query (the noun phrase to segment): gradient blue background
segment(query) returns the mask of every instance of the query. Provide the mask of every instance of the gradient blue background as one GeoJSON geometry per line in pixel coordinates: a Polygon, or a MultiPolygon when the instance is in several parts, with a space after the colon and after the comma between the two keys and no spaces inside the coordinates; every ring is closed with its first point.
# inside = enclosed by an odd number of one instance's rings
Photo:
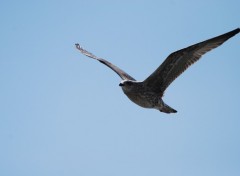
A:
{"type": "Polygon", "coordinates": [[[129,0],[115,1],[105,0],[101,1],[79,0],[60,1],[54,0],[30,1],[9,1],[0,2],[0,49],[0,176],[7,176],[129,176],[214,176],[240,176],[240,77],[240,35],[235,36],[218,48],[207,54],[172,84],[166,92],[164,99],[166,103],[176,109],[179,113],[169,115],[153,110],[143,109],[129,101],[118,86],[120,79],[116,74],[103,65],[80,54],[73,45],[78,42],[91,52],[112,62],[139,80],[143,80],[156,69],[171,52],[240,27],[239,0],[210,0],[195,1],[185,0],[179,1],[175,0],[153,1],[129,0]]]}

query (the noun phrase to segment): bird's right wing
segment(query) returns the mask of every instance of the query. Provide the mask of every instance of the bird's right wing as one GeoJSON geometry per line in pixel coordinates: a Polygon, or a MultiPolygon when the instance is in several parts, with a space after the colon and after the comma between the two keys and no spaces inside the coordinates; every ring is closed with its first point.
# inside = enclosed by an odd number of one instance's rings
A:
{"type": "Polygon", "coordinates": [[[104,59],[96,57],[96,56],[84,49],[78,44],[75,44],[76,48],[83,54],[87,56],[96,60],[97,60],[110,68],[115,72],[124,80],[131,80],[135,81],[135,79],[125,72],[116,66],[104,59]]]}

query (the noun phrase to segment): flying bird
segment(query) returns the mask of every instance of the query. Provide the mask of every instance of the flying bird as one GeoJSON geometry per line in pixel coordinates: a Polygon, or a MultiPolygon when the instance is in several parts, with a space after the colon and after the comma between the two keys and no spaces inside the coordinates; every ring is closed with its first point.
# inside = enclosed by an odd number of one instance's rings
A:
{"type": "Polygon", "coordinates": [[[166,104],[162,99],[165,91],[170,84],[181,74],[190,66],[200,59],[202,55],[211,50],[219,46],[229,39],[235,35],[240,32],[240,28],[238,28],[229,32],[213,38],[204,41],[185,48],[177,51],[170,54],[160,66],[149,76],[143,81],[137,81],[131,76],[121,69],[104,59],[100,58],[96,56],[84,49],[78,44],[75,44],[76,48],[83,54],[104,64],[110,68],[120,76],[122,80],[119,85],[128,98],[133,102],[140,106],[144,108],[153,108],[165,113],[176,113],[177,111],[166,104]]]}

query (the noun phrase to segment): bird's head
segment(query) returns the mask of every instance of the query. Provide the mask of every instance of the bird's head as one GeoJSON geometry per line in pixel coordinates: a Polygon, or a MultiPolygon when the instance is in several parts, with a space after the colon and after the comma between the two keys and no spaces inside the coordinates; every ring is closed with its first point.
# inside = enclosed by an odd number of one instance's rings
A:
{"type": "Polygon", "coordinates": [[[138,86],[137,85],[139,82],[131,80],[122,80],[119,85],[124,91],[134,91],[138,86]]]}

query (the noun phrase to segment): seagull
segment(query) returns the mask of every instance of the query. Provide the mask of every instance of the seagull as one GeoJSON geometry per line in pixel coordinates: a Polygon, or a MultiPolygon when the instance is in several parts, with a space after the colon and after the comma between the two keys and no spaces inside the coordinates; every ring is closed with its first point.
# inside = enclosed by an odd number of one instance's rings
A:
{"type": "Polygon", "coordinates": [[[162,112],[167,113],[176,113],[177,111],[166,104],[162,99],[164,93],[168,86],[190,66],[200,59],[202,55],[211,50],[219,46],[229,39],[235,35],[240,32],[240,28],[231,31],[213,38],[204,41],[190,46],[174,52],[170,54],[160,66],[149,76],[143,81],[137,81],[131,76],[121,69],[104,59],[100,58],[96,56],[84,49],[78,44],[75,44],[76,48],[83,54],[93,59],[97,60],[103,64],[110,68],[120,76],[122,80],[119,85],[122,89],[124,93],[131,101],[144,108],[149,108],[156,109],[162,112]]]}

